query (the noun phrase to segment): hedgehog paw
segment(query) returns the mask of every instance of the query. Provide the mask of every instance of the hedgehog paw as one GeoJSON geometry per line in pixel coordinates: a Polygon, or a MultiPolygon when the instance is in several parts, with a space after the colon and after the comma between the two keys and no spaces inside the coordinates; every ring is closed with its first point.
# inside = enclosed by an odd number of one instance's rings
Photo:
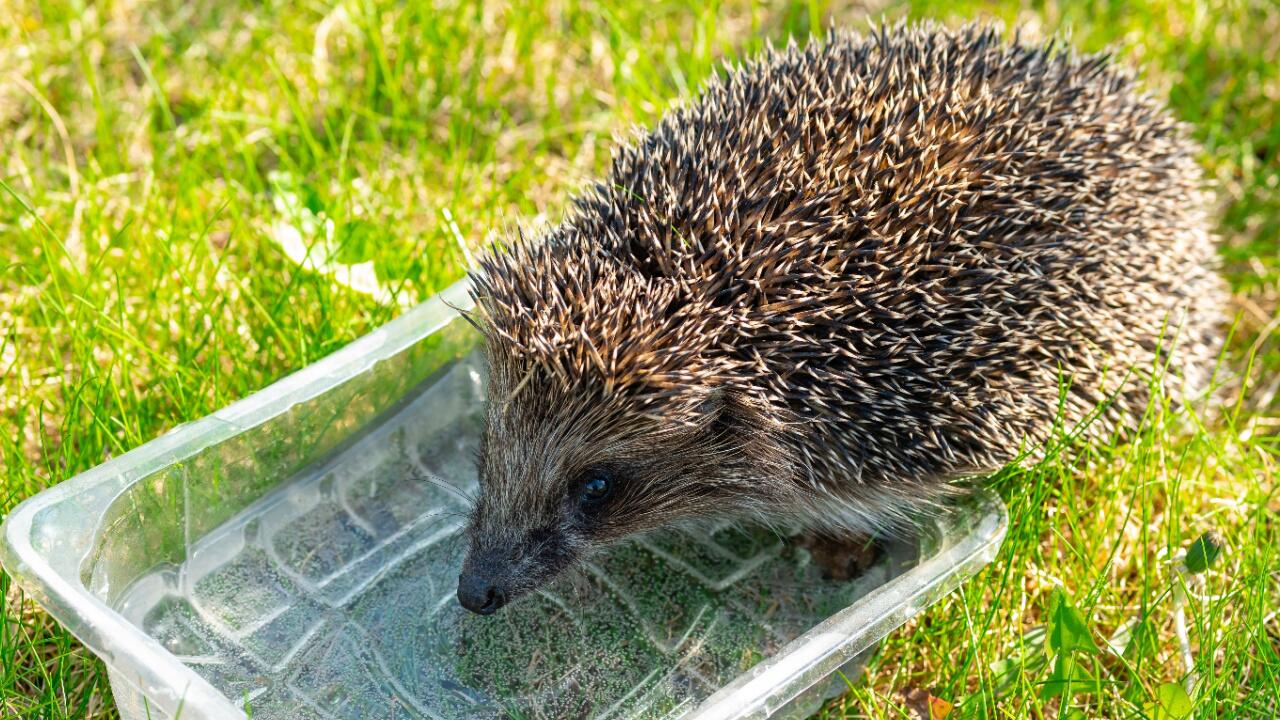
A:
{"type": "Polygon", "coordinates": [[[838,534],[811,530],[792,537],[789,542],[796,548],[802,548],[808,552],[811,563],[819,569],[826,580],[846,581],[859,576],[877,562],[883,556],[883,548],[874,536],[857,533],[838,534]]]}

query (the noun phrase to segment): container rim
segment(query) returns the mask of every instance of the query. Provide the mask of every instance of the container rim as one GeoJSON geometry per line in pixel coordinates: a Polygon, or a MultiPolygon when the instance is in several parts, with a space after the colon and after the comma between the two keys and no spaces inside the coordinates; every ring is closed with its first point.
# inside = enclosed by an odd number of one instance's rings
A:
{"type": "MultiPolygon", "coordinates": [[[[178,426],[132,450],[48,488],[17,505],[0,524],[0,563],[24,590],[127,683],[170,717],[186,720],[223,720],[248,717],[243,709],[84,586],[78,577],[59,569],[34,545],[33,528],[40,513],[94,490],[117,496],[161,468],[177,464],[210,443],[223,441],[282,415],[294,406],[329,391],[437,331],[473,305],[470,280],[464,277],[429,299],[330,354],[205,417],[178,426]]],[[[994,492],[980,488],[971,502],[982,515],[973,528],[953,545],[932,556],[823,621],[743,673],[699,704],[685,720],[764,718],[805,688],[823,680],[841,663],[862,652],[988,563],[1006,534],[1006,508],[994,492]],[[830,669],[805,687],[801,675],[820,663],[830,669]],[[769,691],[785,684],[796,689],[784,698],[771,696],[769,691]],[[845,641],[854,634],[861,636],[854,644],[845,641]]],[[[77,548],[76,567],[89,548],[77,548]]]]}

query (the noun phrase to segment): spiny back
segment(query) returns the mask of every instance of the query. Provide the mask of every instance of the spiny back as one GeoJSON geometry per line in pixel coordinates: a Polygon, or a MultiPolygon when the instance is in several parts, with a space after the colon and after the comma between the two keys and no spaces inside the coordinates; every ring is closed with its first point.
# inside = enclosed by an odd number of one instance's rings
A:
{"type": "Polygon", "coordinates": [[[1127,372],[1154,368],[1157,348],[1179,331],[1179,369],[1197,384],[1215,353],[1221,283],[1208,268],[1214,258],[1193,151],[1178,123],[1103,58],[1003,42],[996,28],[883,27],[869,38],[835,32],[823,42],[771,52],[710,82],[703,94],[617,154],[610,175],[581,198],[564,222],[539,241],[522,240],[484,261],[475,279],[494,373],[514,378],[543,371],[588,401],[663,406],[713,387],[740,394],[782,427],[803,471],[817,484],[846,475],[873,482],[892,477],[950,477],[1000,466],[1021,441],[1045,438],[1061,409],[1070,424],[1110,397],[1114,402],[1098,428],[1110,428],[1145,408],[1149,389],[1140,381],[1121,382],[1127,372]]]}

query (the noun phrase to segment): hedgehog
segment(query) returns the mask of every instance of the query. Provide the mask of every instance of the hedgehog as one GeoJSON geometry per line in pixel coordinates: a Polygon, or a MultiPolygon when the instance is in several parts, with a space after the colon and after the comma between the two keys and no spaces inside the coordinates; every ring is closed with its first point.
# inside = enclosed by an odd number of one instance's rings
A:
{"type": "Polygon", "coordinates": [[[965,479],[981,478],[1044,447],[1064,427],[1086,426],[1097,436],[1135,427],[1156,392],[1183,399],[1205,387],[1219,348],[1224,285],[1216,274],[1206,189],[1186,129],[1105,55],[1080,55],[1057,43],[1008,42],[999,25],[895,24],[857,34],[839,30],[723,68],[700,92],[614,154],[608,175],[582,192],[559,223],[538,233],[514,232],[472,268],[473,321],[483,336],[489,391],[477,461],[480,491],[467,522],[457,600],[468,610],[488,615],[622,538],[671,526],[733,520],[849,537],[893,531],[930,514],[965,479]]]}

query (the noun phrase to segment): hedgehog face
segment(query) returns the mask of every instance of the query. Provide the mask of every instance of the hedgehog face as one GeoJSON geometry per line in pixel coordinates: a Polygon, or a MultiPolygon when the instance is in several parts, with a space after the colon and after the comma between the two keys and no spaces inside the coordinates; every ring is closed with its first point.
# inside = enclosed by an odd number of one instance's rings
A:
{"type": "MultiPolygon", "coordinates": [[[[479,461],[481,489],[468,526],[470,549],[459,579],[458,598],[463,607],[486,616],[521,595],[537,589],[574,563],[624,536],[696,517],[723,516],[730,506],[747,496],[741,481],[744,472],[737,462],[735,434],[713,420],[702,422],[673,406],[657,412],[649,405],[642,414],[627,397],[609,403],[596,394],[585,398],[547,383],[529,383],[513,402],[490,401],[479,461]]],[[[502,379],[491,374],[491,397],[503,397],[502,379]]]]}

